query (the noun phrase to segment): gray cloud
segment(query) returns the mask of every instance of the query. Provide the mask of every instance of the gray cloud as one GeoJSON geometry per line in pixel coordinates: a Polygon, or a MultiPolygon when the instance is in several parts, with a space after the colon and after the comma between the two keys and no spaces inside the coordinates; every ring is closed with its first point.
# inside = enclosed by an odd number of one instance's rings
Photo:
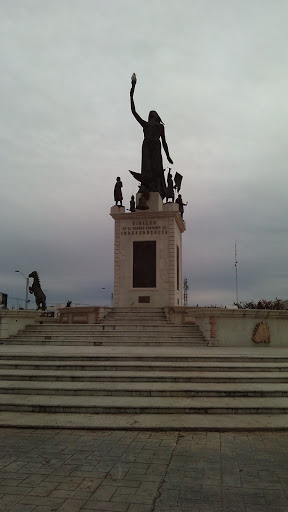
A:
{"type": "Polygon", "coordinates": [[[24,275],[37,268],[51,303],[71,299],[79,304],[109,301],[113,283],[113,221],[109,216],[115,178],[120,175],[124,183],[124,198],[127,206],[136,186],[127,169],[139,170],[142,133],[129,111],[129,83],[132,72],[137,72],[136,107],[144,118],[152,107],[159,112],[164,121],[169,148],[177,170],[184,175],[183,199],[189,203],[185,211],[187,230],[184,236],[183,268],[190,284],[189,296],[192,303],[231,303],[235,299],[234,244],[237,239],[239,268],[239,290],[241,298],[286,297],[287,211],[287,145],[286,141],[287,109],[286,95],[288,76],[286,61],[288,7],[286,2],[209,0],[193,3],[187,0],[161,2],[152,0],[141,3],[130,0],[102,2],[93,0],[49,2],[11,0],[0,8],[1,69],[0,96],[1,111],[0,136],[1,174],[0,289],[13,297],[23,295],[24,279],[12,272],[20,265],[24,275]]]}

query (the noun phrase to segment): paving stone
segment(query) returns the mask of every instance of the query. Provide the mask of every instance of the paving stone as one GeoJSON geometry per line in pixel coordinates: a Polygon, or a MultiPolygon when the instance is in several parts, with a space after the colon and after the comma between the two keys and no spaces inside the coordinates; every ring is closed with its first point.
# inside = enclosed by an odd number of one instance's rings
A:
{"type": "Polygon", "coordinates": [[[80,484],[77,488],[77,490],[82,491],[89,492],[87,491],[92,491],[92,492],[96,490],[102,482],[103,481],[102,479],[84,478],[80,484]]]}
{"type": "Polygon", "coordinates": [[[7,510],[19,502],[21,498],[21,496],[17,495],[5,495],[5,494],[1,496],[0,501],[0,512],[7,512],[7,510]]]}
{"type": "Polygon", "coordinates": [[[54,509],[62,505],[65,500],[62,498],[53,498],[49,496],[47,497],[29,495],[25,495],[27,496],[22,497],[20,501],[21,503],[26,504],[34,504],[38,506],[47,506],[54,507],[54,509]]]}
{"type": "Polygon", "coordinates": [[[101,512],[126,512],[129,506],[129,503],[112,503],[111,501],[107,502],[99,501],[93,501],[95,502],[90,502],[85,504],[83,508],[84,512],[92,511],[90,510],[101,512]]]}
{"type": "Polygon", "coordinates": [[[22,475],[24,478],[21,483],[21,487],[34,487],[39,484],[45,479],[45,475],[39,475],[35,474],[25,475],[24,474],[22,475]]]}
{"type": "Polygon", "coordinates": [[[118,488],[117,488],[115,493],[113,496],[113,497],[120,496],[128,496],[135,495],[136,491],[136,488],[128,487],[120,487],[118,488]]]}
{"type": "Polygon", "coordinates": [[[57,511],[58,512],[79,512],[82,508],[83,510],[83,504],[84,506],[86,499],[84,502],[83,500],[67,499],[59,508],[57,511]]]}
{"type": "Polygon", "coordinates": [[[152,504],[153,502],[154,496],[146,496],[141,494],[139,495],[136,493],[132,495],[126,496],[128,495],[121,495],[114,493],[116,494],[112,496],[111,501],[112,502],[132,503],[143,504],[152,504]]]}
{"type": "Polygon", "coordinates": [[[245,494],[244,499],[245,503],[247,507],[254,505],[260,505],[263,507],[265,507],[266,503],[266,501],[265,497],[255,496],[246,496],[245,494]]]}
{"type": "Polygon", "coordinates": [[[18,486],[14,486],[10,485],[11,486],[4,485],[0,485],[0,494],[6,494],[14,496],[15,495],[24,495],[28,493],[30,489],[28,488],[18,486]]]}
{"type": "Polygon", "coordinates": [[[200,500],[202,492],[201,490],[201,486],[198,486],[198,489],[188,488],[181,488],[180,493],[180,499],[189,500],[200,500]]]}
{"type": "Polygon", "coordinates": [[[113,495],[116,491],[116,488],[112,486],[106,485],[100,485],[96,491],[95,491],[91,497],[91,501],[95,500],[104,501],[109,501],[113,495]]]}
{"type": "Polygon", "coordinates": [[[42,496],[47,496],[58,486],[58,482],[42,482],[34,488],[29,491],[29,495],[42,496]]]}
{"type": "Polygon", "coordinates": [[[84,480],[80,477],[70,477],[60,482],[57,488],[57,489],[70,490],[74,490],[79,487],[79,486],[83,481],[84,480]]]}
{"type": "Polygon", "coordinates": [[[17,461],[10,464],[9,464],[5,467],[5,471],[10,472],[16,472],[27,465],[27,462],[25,461],[21,462],[17,461]]]}
{"type": "Polygon", "coordinates": [[[224,474],[222,475],[222,479],[223,485],[231,487],[241,487],[242,485],[240,476],[236,474],[235,476],[231,470],[231,474],[230,475],[224,474]]]}
{"type": "Polygon", "coordinates": [[[57,469],[54,474],[57,475],[62,475],[69,476],[73,471],[77,469],[78,466],[76,465],[63,464],[58,468],[57,469]]]}
{"type": "Polygon", "coordinates": [[[150,505],[144,505],[134,504],[130,504],[128,508],[128,512],[152,512],[152,509],[150,505]]]}
{"type": "Polygon", "coordinates": [[[164,475],[166,471],[165,465],[163,464],[154,463],[150,464],[146,472],[147,475],[151,474],[156,475],[164,475]]]}
{"type": "Polygon", "coordinates": [[[117,479],[123,479],[128,472],[131,468],[131,465],[124,463],[118,463],[114,465],[114,466],[111,470],[107,475],[107,479],[112,479],[110,480],[117,479]]]}
{"type": "Polygon", "coordinates": [[[157,482],[142,482],[138,488],[137,489],[137,494],[143,494],[148,495],[155,494],[159,486],[159,483],[157,482]]]}
{"type": "MultiPolygon", "coordinates": [[[[268,510],[266,506],[265,505],[253,504],[248,504],[246,508],[245,507],[245,512],[268,512],[268,510]]],[[[274,508],[273,512],[279,512],[279,509],[275,510],[274,508]]]]}
{"type": "Polygon", "coordinates": [[[277,507],[286,505],[288,511],[288,498],[282,490],[278,490],[264,489],[264,493],[266,500],[266,502],[268,506],[272,506],[277,507]]]}
{"type": "Polygon", "coordinates": [[[109,485],[117,487],[128,487],[135,488],[139,487],[140,483],[140,480],[131,480],[124,478],[126,479],[113,479],[107,478],[105,481],[106,484],[109,485]]]}
{"type": "Polygon", "coordinates": [[[59,509],[58,508],[52,505],[38,505],[40,506],[35,506],[37,507],[33,509],[33,512],[55,512],[59,509]]]}
{"type": "Polygon", "coordinates": [[[100,474],[101,472],[106,474],[111,471],[115,463],[115,460],[114,460],[110,462],[99,462],[101,463],[97,464],[96,469],[100,474]]]}
{"type": "Polygon", "coordinates": [[[157,507],[165,505],[168,506],[176,506],[180,500],[180,491],[173,491],[169,490],[167,491],[161,492],[159,497],[157,498],[156,503],[157,507]]]}
{"type": "Polygon", "coordinates": [[[72,499],[86,501],[91,497],[92,493],[93,492],[89,492],[74,490],[76,491],[60,490],[56,489],[49,494],[49,497],[53,498],[72,499]]]}
{"type": "Polygon", "coordinates": [[[223,501],[222,501],[224,509],[226,508],[232,511],[234,510],[245,511],[245,504],[242,495],[235,495],[231,494],[229,495],[223,496],[223,501]]]}
{"type": "Polygon", "coordinates": [[[35,511],[35,505],[31,505],[27,504],[26,505],[22,504],[16,504],[8,511],[11,512],[33,512],[34,509],[35,511]]]}
{"type": "Polygon", "coordinates": [[[76,476],[83,477],[83,479],[86,478],[90,478],[103,479],[107,476],[107,472],[94,470],[92,471],[78,471],[78,469],[71,473],[71,475],[76,476]]]}
{"type": "Polygon", "coordinates": [[[208,486],[204,485],[202,486],[201,495],[201,499],[204,501],[221,501],[221,492],[222,494],[221,487],[219,486],[208,486]]]}
{"type": "Polygon", "coordinates": [[[17,478],[11,479],[13,478],[8,478],[6,479],[2,479],[0,485],[1,483],[2,488],[4,489],[5,486],[13,486],[22,485],[23,479],[24,478],[17,478]]]}
{"type": "Polygon", "coordinates": [[[161,481],[162,477],[162,475],[156,474],[147,474],[147,473],[143,475],[141,474],[133,474],[133,472],[128,472],[126,476],[125,475],[125,480],[130,480],[134,481],[138,480],[140,482],[150,482],[154,481],[157,482],[161,481]]]}
{"type": "MultiPolygon", "coordinates": [[[[153,512],[175,512],[175,510],[178,510],[179,512],[179,507],[176,505],[169,505],[165,502],[166,503],[161,503],[161,502],[156,504],[154,510],[151,505],[150,510],[153,510],[153,512]]],[[[198,512],[198,509],[194,509],[193,507],[193,512],[198,512]]],[[[185,505],[185,512],[187,512],[187,508],[185,505]]],[[[190,508],[189,512],[191,512],[191,505],[190,503],[190,508]]],[[[181,512],[182,512],[182,507],[180,507],[181,512]]]]}
{"type": "Polygon", "coordinates": [[[287,506],[285,505],[283,506],[276,506],[276,509],[275,506],[266,506],[266,508],[265,512],[287,512],[287,506]]]}
{"type": "Polygon", "coordinates": [[[25,467],[25,474],[33,474],[44,475],[49,475],[51,472],[51,468],[43,466],[42,464],[32,463],[31,464],[27,464],[25,467]]]}

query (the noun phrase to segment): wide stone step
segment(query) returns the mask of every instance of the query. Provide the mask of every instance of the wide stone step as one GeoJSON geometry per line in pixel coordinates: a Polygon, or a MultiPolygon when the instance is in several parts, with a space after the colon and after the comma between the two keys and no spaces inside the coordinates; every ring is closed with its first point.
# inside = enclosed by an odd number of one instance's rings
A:
{"type": "Polygon", "coordinates": [[[97,331],[93,333],[86,333],[81,335],[81,333],[64,333],[66,334],[58,333],[53,334],[41,333],[27,333],[9,338],[11,341],[20,339],[24,341],[42,341],[49,340],[54,341],[61,340],[92,341],[96,339],[101,339],[138,340],[143,340],[147,341],[154,340],[168,340],[173,339],[177,340],[186,339],[195,339],[203,338],[199,332],[194,331],[190,333],[172,332],[158,333],[152,332],[137,332],[129,331],[125,332],[121,331],[97,331]]]}
{"type": "Polygon", "coordinates": [[[154,307],[146,306],[148,307],[138,306],[128,306],[126,307],[122,306],[117,306],[110,309],[109,312],[125,312],[132,313],[150,312],[156,312],[163,313],[163,308],[161,307],[154,307]]]}
{"type": "Polygon", "coordinates": [[[28,381],[2,381],[0,383],[0,394],[18,394],[49,395],[94,396],[144,396],[185,397],[275,397],[288,396],[288,384],[254,383],[245,384],[221,383],[197,383],[197,385],[192,385],[189,383],[168,383],[125,382],[121,383],[117,382],[96,382],[92,383],[78,382],[61,382],[60,386],[58,382],[28,381]]]}
{"type": "Polygon", "coordinates": [[[60,325],[56,325],[52,328],[44,326],[28,326],[24,331],[20,331],[20,333],[26,332],[30,334],[35,333],[56,334],[66,334],[79,333],[84,335],[100,331],[112,331],[127,332],[132,330],[135,332],[141,331],[146,332],[160,333],[165,332],[200,332],[198,325],[184,325],[182,326],[178,325],[166,324],[162,326],[151,324],[147,325],[143,324],[135,324],[133,325],[124,323],[120,325],[116,324],[94,324],[82,325],[76,324],[60,325]]]}
{"type": "Polygon", "coordinates": [[[236,397],[238,398],[214,397],[189,398],[169,397],[139,397],[87,396],[84,400],[78,396],[16,395],[0,394],[0,411],[12,411],[19,412],[23,411],[45,413],[45,412],[56,413],[115,414],[233,414],[288,414],[288,398],[284,397],[272,398],[236,397]]]}
{"type": "Polygon", "coordinates": [[[226,383],[249,382],[258,383],[269,382],[288,383],[288,372],[264,372],[238,371],[224,372],[222,371],[212,372],[164,371],[125,371],[85,370],[78,370],[73,371],[69,370],[20,370],[4,369],[0,371],[0,379],[5,380],[18,380],[63,381],[94,382],[99,381],[108,382],[162,382],[213,382],[226,383]]]}
{"type": "Polygon", "coordinates": [[[173,347],[177,346],[181,347],[190,346],[207,346],[207,342],[203,340],[195,338],[194,340],[190,338],[186,340],[185,339],[177,340],[173,339],[156,341],[148,340],[147,341],[141,340],[120,340],[115,340],[111,339],[98,339],[93,341],[85,340],[72,340],[66,341],[60,340],[56,341],[50,340],[34,340],[36,341],[18,339],[7,341],[7,344],[14,345],[36,345],[69,346],[96,346],[104,346],[111,347],[115,346],[130,347],[134,347],[138,346],[141,347],[166,346],[168,349],[169,345],[173,347]]]}
{"type": "Polygon", "coordinates": [[[148,316],[149,314],[154,315],[165,316],[163,309],[151,308],[150,307],[144,308],[137,308],[133,309],[127,308],[114,308],[114,307],[108,311],[106,315],[107,316],[112,315],[119,316],[123,315],[134,316],[139,316],[144,315],[148,316]]]}
{"type": "Polygon", "coordinates": [[[119,321],[124,321],[128,323],[137,321],[138,322],[145,322],[149,323],[154,322],[159,322],[168,323],[168,321],[165,315],[159,315],[151,313],[151,314],[147,313],[144,315],[130,315],[126,314],[122,315],[108,315],[103,318],[101,322],[102,323],[104,323],[109,320],[110,321],[115,321],[116,323],[119,321]]]}
{"type": "Polygon", "coordinates": [[[107,414],[99,414],[95,415],[85,414],[60,413],[56,414],[20,412],[0,412],[0,426],[5,427],[29,428],[83,429],[106,430],[104,429],[123,430],[186,431],[266,431],[287,430],[288,418],[287,414],[275,414],[271,415],[261,414],[254,415],[244,414],[220,414],[207,415],[205,414],[173,414],[169,415],[159,414],[139,414],[135,415],[123,414],[119,415],[107,414]]]}
{"type": "MultiPolygon", "coordinates": [[[[101,321],[101,325],[119,325],[128,324],[128,323],[133,326],[138,325],[142,326],[144,325],[151,326],[151,319],[147,318],[147,319],[144,323],[144,320],[134,319],[129,319],[131,320],[125,319],[115,319],[111,318],[113,319],[105,319],[102,323],[101,321]]],[[[169,325],[166,321],[162,320],[164,321],[158,320],[159,321],[153,320],[153,325],[156,326],[164,326],[162,327],[169,325]]]]}
{"type": "Polygon", "coordinates": [[[25,346],[19,345],[0,345],[0,360],[13,359],[30,360],[44,358],[48,361],[58,360],[62,361],[67,360],[73,361],[77,360],[86,361],[96,360],[103,361],[138,361],[145,362],[149,361],[174,362],[224,362],[228,364],[231,362],[251,362],[257,365],[263,362],[268,363],[288,363],[287,349],[274,349],[270,346],[261,347],[256,346],[251,349],[230,349],[226,347],[181,347],[177,346],[173,347],[144,347],[139,350],[139,347],[123,347],[119,346],[113,347],[65,346],[67,347],[45,345],[41,346],[35,345],[25,346]]]}
{"type": "Polygon", "coordinates": [[[166,316],[162,313],[153,313],[152,310],[150,314],[147,310],[145,313],[130,314],[126,313],[108,313],[104,318],[105,321],[108,318],[114,318],[117,320],[125,319],[131,318],[131,320],[141,320],[145,319],[150,320],[156,319],[163,320],[167,321],[167,320],[166,316]]]}
{"type": "Polygon", "coordinates": [[[150,313],[154,315],[165,315],[163,309],[159,308],[152,308],[148,307],[144,308],[136,308],[132,309],[128,308],[114,308],[114,307],[106,311],[108,312],[105,314],[108,315],[136,315],[134,316],[149,315],[149,312],[150,313]]]}
{"type": "Polygon", "coordinates": [[[28,369],[32,370],[37,369],[72,370],[81,370],[132,371],[174,371],[181,372],[186,371],[195,372],[221,372],[225,371],[242,372],[245,370],[256,372],[288,372],[288,363],[263,363],[255,365],[253,362],[215,362],[209,361],[205,362],[189,361],[182,361],[178,362],[174,361],[169,362],[161,361],[146,361],[146,362],[130,360],[115,361],[114,363],[110,360],[71,360],[70,358],[50,361],[45,358],[41,360],[26,360],[13,358],[6,360],[0,358],[0,369],[28,369]]]}
{"type": "Polygon", "coordinates": [[[150,311],[145,311],[145,312],[133,314],[134,313],[108,313],[104,318],[105,321],[108,318],[114,318],[117,320],[126,319],[139,320],[145,319],[149,320],[156,319],[168,321],[164,313],[154,313],[153,311],[149,312],[150,311]]]}

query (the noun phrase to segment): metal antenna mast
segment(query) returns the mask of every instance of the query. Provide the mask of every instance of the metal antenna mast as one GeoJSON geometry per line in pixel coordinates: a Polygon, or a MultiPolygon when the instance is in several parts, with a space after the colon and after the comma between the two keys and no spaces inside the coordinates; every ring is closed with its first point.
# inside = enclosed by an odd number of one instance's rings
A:
{"type": "Polygon", "coordinates": [[[239,301],[238,296],[238,272],[237,263],[238,265],[237,258],[237,245],[235,240],[235,273],[236,289],[236,303],[238,304],[239,301]]]}
{"type": "Polygon", "coordinates": [[[184,281],[184,306],[187,306],[188,298],[188,293],[187,293],[189,288],[187,279],[185,276],[184,281]]]}

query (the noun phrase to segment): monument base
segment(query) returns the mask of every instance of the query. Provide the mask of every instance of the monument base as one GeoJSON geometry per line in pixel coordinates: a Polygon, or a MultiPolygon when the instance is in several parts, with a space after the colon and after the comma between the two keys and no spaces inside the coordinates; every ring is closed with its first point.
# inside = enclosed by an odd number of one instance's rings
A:
{"type": "Polygon", "coordinates": [[[185,224],[179,213],[178,204],[172,203],[163,204],[160,195],[156,192],[152,192],[148,201],[149,210],[138,210],[134,213],[125,213],[124,207],[113,206],[110,211],[115,223],[114,266],[114,307],[121,307],[144,306],[151,307],[180,306],[182,302],[182,233],[185,229],[185,224]]]}

